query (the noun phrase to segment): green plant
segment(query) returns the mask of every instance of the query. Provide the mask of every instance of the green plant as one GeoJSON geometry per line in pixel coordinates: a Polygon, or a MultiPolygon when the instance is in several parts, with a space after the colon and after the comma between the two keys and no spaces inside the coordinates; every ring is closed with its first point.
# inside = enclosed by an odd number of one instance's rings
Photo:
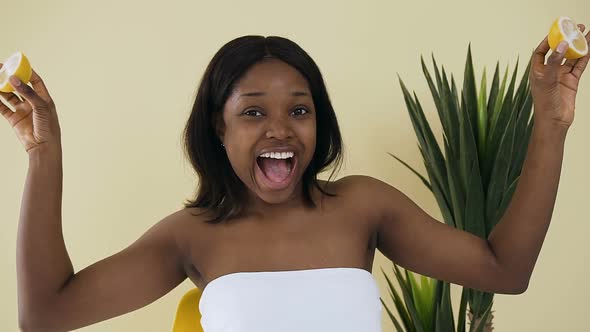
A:
{"type": "MultiPolygon", "coordinates": [[[[487,238],[504,213],[514,193],[526,154],[533,126],[532,103],[529,82],[530,60],[522,77],[517,84],[518,60],[508,83],[508,66],[502,76],[497,62],[488,97],[485,67],[478,92],[476,84],[470,44],[465,66],[462,92],[459,96],[453,76],[448,77],[443,66],[440,71],[433,55],[434,81],[422,57],[421,63],[443,130],[444,155],[426,118],[422,107],[415,93],[410,93],[401,79],[399,79],[405,102],[418,142],[428,179],[399,158],[390,154],[415,174],[434,195],[445,223],[483,238],[487,238]]],[[[418,311],[423,302],[417,303],[413,299],[425,296],[411,284],[413,279],[407,272],[405,280],[394,264],[394,271],[402,290],[403,303],[401,297],[391,292],[398,312],[407,331],[454,331],[449,284],[442,281],[435,281],[437,289],[434,293],[431,326],[419,317],[418,311]],[[400,305],[405,305],[405,312],[400,305]],[[405,325],[412,323],[413,327],[405,325]]],[[[489,322],[494,294],[464,287],[457,322],[457,331],[465,331],[465,315],[468,304],[470,313],[476,322],[489,322]]],[[[472,323],[470,330],[483,329],[487,324],[472,323]]],[[[394,322],[398,331],[404,331],[399,323],[394,322]]]]}

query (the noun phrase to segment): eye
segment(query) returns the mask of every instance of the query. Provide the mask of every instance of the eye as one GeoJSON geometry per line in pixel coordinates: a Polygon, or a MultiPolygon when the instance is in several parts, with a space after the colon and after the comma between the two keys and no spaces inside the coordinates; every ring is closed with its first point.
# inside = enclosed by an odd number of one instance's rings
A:
{"type": "Polygon", "coordinates": [[[305,108],[301,107],[300,107],[296,109],[292,112],[295,116],[302,116],[310,112],[305,108]]]}
{"type": "Polygon", "coordinates": [[[263,114],[259,111],[254,109],[250,109],[243,112],[244,115],[255,117],[262,116],[263,114]]]}

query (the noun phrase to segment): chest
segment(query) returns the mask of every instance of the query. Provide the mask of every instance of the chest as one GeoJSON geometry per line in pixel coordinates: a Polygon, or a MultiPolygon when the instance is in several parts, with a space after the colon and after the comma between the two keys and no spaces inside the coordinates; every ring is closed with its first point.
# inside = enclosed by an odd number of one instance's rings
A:
{"type": "Polygon", "coordinates": [[[374,227],[362,216],[349,209],[331,209],[327,207],[304,213],[290,213],[277,216],[271,220],[261,220],[257,218],[243,218],[229,223],[205,225],[206,236],[189,247],[189,253],[192,264],[189,268],[189,277],[197,287],[204,288],[209,281],[229,273],[247,271],[265,271],[296,270],[329,267],[356,267],[371,271],[375,248],[376,238],[374,227]]]}

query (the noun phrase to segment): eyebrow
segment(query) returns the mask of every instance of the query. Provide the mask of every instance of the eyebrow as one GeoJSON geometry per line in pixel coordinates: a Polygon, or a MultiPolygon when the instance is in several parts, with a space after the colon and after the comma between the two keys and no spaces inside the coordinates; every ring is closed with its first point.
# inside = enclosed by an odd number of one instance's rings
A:
{"type": "MultiPolygon", "coordinates": [[[[263,96],[267,94],[264,92],[250,92],[242,94],[238,97],[244,97],[263,96]]],[[[295,91],[290,93],[293,96],[308,96],[310,95],[306,92],[300,91],[295,91]]]]}

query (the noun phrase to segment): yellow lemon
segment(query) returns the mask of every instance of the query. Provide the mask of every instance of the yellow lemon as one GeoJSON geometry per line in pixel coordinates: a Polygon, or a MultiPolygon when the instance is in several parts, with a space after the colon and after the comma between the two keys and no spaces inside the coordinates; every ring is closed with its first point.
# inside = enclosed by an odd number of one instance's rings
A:
{"type": "Polygon", "coordinates": [[[580,30],[575,22],[570,17],[561,16],[555,20],[550,29],[548,36],[548,41],[551,49],[554,51],[559,43],[564,40],[568,42],[569,46],[565,54],[565,59],[576,59],[585,56],[588,52],[588,44],[583,34],[580,30]]]}
{"type": "Polygon", "coordinates": [[[0,91],[5,92],[13,92],[14,90],[10,84],[8,80],[10,76],[14,75],[18,77],[25,85],[30,81],[32,74],[32,69],[30,63],[25,55],[21,52],[17,52],[12,55],[3,63],[3,67],[0,70],[0,91]]]}

